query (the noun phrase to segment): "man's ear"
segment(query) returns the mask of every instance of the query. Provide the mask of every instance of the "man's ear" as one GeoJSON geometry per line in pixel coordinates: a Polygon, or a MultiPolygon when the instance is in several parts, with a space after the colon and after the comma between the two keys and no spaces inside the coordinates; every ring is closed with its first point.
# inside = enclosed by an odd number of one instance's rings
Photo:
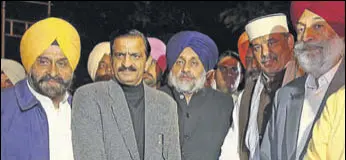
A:
{"type": "Polygon", "coordinates": [[[291,50],[295,49],[294,48],[294,38],[292,34],[290,33],[289,33],[287,38],[288,42],[288,45],[291,50]]]}
{"type": "Polygon", "coordinates": [[[152,58],[153,57],[149,56],[146,61],[145,66],[144,72],[145,71],[146,73],[149,68],[152,62],[152,58]]]}
{"type": "Polygon", "coordinates": [[[213,70],[209,70],[206,75],[206,78],[205,87],[211,87],[212,82],[215,80],[215,70],[211,69],[213,70]]]}

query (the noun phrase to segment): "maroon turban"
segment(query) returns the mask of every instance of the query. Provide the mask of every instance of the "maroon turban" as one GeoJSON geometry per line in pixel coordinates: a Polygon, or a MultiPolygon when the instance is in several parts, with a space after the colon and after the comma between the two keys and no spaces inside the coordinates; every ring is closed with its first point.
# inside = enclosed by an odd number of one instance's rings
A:
{"type": "Polygon", "coordinates": [[[292,1],[291,6],[291,19],[294,26],[296,26],[297,23],[299,19],[305,10],[306,9],[318,15],[327,21],[327,22],[339,36],[340,37],[344,37],[345,33],[345,1],[292,1]]]}

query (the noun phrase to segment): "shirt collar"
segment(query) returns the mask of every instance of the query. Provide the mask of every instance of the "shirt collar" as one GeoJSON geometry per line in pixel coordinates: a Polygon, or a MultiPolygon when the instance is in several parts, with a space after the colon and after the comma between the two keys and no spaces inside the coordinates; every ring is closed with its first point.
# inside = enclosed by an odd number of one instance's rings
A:
{"type": "Polygon", "coordinates": [[[341,59],[334,67],[327,72],[321,76],[316,80],[310,73],[308,76],[305,85],[305,87],[312,89],[317,89],[321,87],[322,86],[329,84],[332,80],[336,72],[339,67],[340,63],[341,65],[341,59]]]}
{"type": "MultiPolygon", "coordinates": [[[[52,100],[50,98],[39,93],[32,88],[29,83],[27,79],[27,84],[30,91],[40,102],[52,102],[52,100]]],[[[64,97],[62,101],[59,103],[66,103],[68,99],[69,95],[69,94],[70,93],[66,92],[64,97]]]]}

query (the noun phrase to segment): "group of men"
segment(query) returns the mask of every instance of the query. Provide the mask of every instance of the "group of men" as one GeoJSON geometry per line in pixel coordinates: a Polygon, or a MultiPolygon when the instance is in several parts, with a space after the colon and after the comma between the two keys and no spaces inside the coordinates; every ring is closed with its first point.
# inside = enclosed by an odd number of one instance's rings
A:
{"type": "Polygon", "coordinates": [[[159,39],[147,36],[135,29],[118,29],[111,33],[109,40],[96,45],[89,55],[87,70],[93,82],[78,88],[72,97],[69,91],[80,56],[81,47],[79,34],[73,26],[63,19],[51,17],[33,24],[23,35],[20,45],[20,53],[23,66],[5,58],[1,60],[2,80],[1,85],[3,89],[1,93],[1,158],[7,160],[15,159],[70,160],[125,160],[129,159],[136,160],[178,160],[281,159],[339,159],[345,156],[343,137],[345,133],[344,106],[345,102],[344,95],[345,59],[344,26],[345,16],[344,1],[322,1],[318,2],[291,2],[291,19],[297,33],[297,42],[289,30],[286,15],[280,13],[268,15],[249,21],[238,41],[238,53],[228,50],[219,54],[218,47],[210,37],[197,31],[181,31],[172,36],[166,45],[159,39]],[[167,72],[167,84],[162,84],[164,72],[167,72]],[[15,64],[17,72],[9,72],[15,64]]]}

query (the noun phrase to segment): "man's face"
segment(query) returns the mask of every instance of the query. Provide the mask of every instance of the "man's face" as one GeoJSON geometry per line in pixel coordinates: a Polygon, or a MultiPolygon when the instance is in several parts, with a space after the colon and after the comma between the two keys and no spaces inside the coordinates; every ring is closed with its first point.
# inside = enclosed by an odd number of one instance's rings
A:
{"type": "Polygon", "coordinates": [[[341,52],[345,46],[343,39],[338,36],[331,27],[324,19],[319,16],[308,10],[305,10],[297,23],[296,29],[297,31],[297,42],[295,46],[295,54],[302,68],[307,72],[313,74],[317,78],[326,72],[336,64],[341,57],[341,52]]]}
{"type": "Polygon", "coordinates": [[[113,46],[112,44],[113,50],[113,69],[115,77],[118,81],[122,84],[133,86],[140,84],[142,80],[145,67],[146,60],[145,47],[145,42],[138,36],[129,36],[125,37],[120,37],[115,39],[113,46]]]}
{"type": "Polygon", "coordinates": [[[246,61],[246,78],[251,78],[253,80],[257,79],[261,71],[258,63],[253,54],[252,49],[250,46],[248,49],[245,57],[246,61]]]}
{"type": "Polygon", "coordinates": [[[226,56],[221,59],[217,65],[217,68],[215,77],[216,81],[217,89],[225,93],[232,93],[236,91],[240,82],[241,78],[241,67],[240,62],[239,62],[234,58],[230,56],[226,56]]]}
{"type": "Polygon", "coordinates": [[[286,37],[283,33],[274,33],[272,34],[266,35],[255,39],[251,41],[252,47],[254,54],[254,55],[260,66],[263,71],[269,75],[273,75],[278,72],[282,71],[287,63],[291,58],[292,57],[293,43],[293,37],[290,35],[286,37]]]}
{"type": "Polygon", "coordinates": [[[111,62],[110,55],[104,54],[104,55],[100,62],[99,63],[98,68],[96,72],[95,79],[95,81],[106,81],[111,79],[114,75],[111,62]]]}
{"type": "Polygon", "coordinates": [[[169,83],[175,87],[178,91],[179,92],[183,92],[192,93],[204,87],[204,85],[206,78],[206,73],[204,69],[204,67],[198,55],[194,52],[192,48],[188,47],[186,47],[179,56],[172,68],[171,71],[169,75],[169,83]]]}
{"type": "Polygon", "coordinates": [[[149,86],[154,88],[158,88],[159,87],[158,80],[158,76],[162,75],[161,74],[161,70],[157,64],[157,62],[150,56],[147,61],[146,64],[146,68],[143,77],[144,82],[149,86]]]}
{"type": "Polygon", "coordinates": [[[29,82],[32,87],[38,92],[50,98],[55,98],[55,97],[64,95],[71,84],[73,76],[73,72],[68,60],[65,56],[58,45],[52,45],[42,53],[36,60],[32,66],[29,76],[29,82]]]}
{"type": "Polygon", "coordinates": [[[14,86],[10,80],[7,76],[2,70],[1,73],[1,89],[10,88],[8,87],[13,87],[14,86]]]}

